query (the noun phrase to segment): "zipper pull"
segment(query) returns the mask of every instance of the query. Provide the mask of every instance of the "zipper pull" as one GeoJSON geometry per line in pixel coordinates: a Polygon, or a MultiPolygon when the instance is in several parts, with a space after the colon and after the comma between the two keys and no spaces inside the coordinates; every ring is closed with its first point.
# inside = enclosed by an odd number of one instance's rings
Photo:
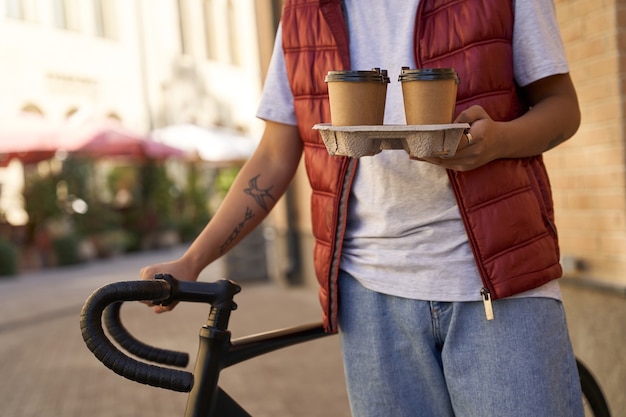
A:
{"type": "Polygon", "coordinates": [[[486,288],[482,288],[480,291],[482,297],[486,315],[486,319],[489,321],[494,319],[494,315],[491,297],[490,291],[486,288]]]}

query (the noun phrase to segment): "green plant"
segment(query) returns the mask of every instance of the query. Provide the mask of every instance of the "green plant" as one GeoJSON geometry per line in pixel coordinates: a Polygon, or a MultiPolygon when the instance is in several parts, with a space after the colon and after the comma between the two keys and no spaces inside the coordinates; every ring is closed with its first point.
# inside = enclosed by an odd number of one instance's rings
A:
{"type": "Polygon", "coordinates": [[[78,237],[74,235],[66,235],[68,236],[58,237],[52,240],[52,245],[55,255],[58,266],[74,265],[82,262],[79,253],[79,247],[80,241],[78,237]]]}
{"type": "Polygon", "coordinates": [[[141,166],[139,179],[141,187],[141,208],[146,216],[151,219],[147,226],[149,232],[161,231],[171,229],[175,224],[175,214],[176,200],[172,192],[175,187],[174,183],[168,178],[165,166],[158,164],[155,161],[149,160],[141,166]]]}
{"type": "Polygon", "coordinates": [[[240,168],[238,167],[229,167],[227,168],[220,169],[216,179],[215,184],[216,191],[219,197],[223,198],[231,187],[233,183],[235,178],[239,172],[240,168]]]}
{"type": "Polygon", "coordinates": [[[15,246],[10,242],[4,238],[0,238],[0,276],[12,276],[17,274],[17,250],[15,246]]]}
{"type": "Polygon", "coordinates": [[[56,190],[58,179],[57,175],[47,174],[42,175],[36,172],[29,172],[26,177],[24,192],[25,209],[28,214],[29,219],[28,226],[28,237],[31,242],[33,240],[36,232],[46,220],[60,217],[63,213],[57,202],[57,197],[56,190]]]}
{"type": "Polygon", "coordinates": [[[73,217],[77,231],[81,236],[89,236],[98,233],[121,227],[122,223],[122,215],[105,203],[94,201],[88,203],[87,213],[81,214],[74,214],[73,217]]]}
{"type": "Polygon", "coordinates": [[[203,183],[197,164],[190,164],[187,171],[186,183],[179,202],[179,211],[181,215],[178,221],[178,230],[182,241],[187,242],[193,240],[201,231],[210,219],[208,204],[210,189],[207,183],[203,183]]]}
{"type": "Polygon", "coordinates": [[[47,222],[60,219],[72,212],[68,204],[70,197],[77,196],[89,202],[93,192],[90,181],[93,170],[93,161],[82,158],[76,158],[70,157],[62,162],[48,163],[48,170],[30,169],[25,174],[25,186],[24,191],[25,209],[29,216],[28,227],[28,237],[30,241],[34,240],[37,231],[47,222]]]}
{"type": "Polygon", "coordinates": [[[105,258],[113,256],[126,251],[131,243],[131,234],[121,229],[112,229],[114,230],[100,232],[91,236],[92,240],[95,245],[95,247],[98,257],[105,258]]]}
{"type": "Polygon", "coordinates": [[[179,221],[178,226],[178,230],[180,237],[183,242],[189,242],[193,240],[202,230],[209,221],[209,216],[207,215],[203,217],[184,217],[179,221]]]}

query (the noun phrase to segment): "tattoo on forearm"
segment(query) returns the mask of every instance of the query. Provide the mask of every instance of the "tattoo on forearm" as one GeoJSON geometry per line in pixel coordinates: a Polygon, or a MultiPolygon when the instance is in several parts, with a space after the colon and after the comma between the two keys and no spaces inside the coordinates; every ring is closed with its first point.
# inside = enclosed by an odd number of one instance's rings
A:
{"type": "Polygon", "coordinates": [[[276,199],[271,195],[269,191],[274,187],[272,186],[266,189],[260,189],[257,184],[258,179],[260,174],[254,177],[250,180],[248,184],[248,188],[244,189],[245,193],[253,197],[256,201],[256,203],[266,211],[269,211],[265,198],[269,198],[272,200],[276,199]]]}
{"type": "Polygon", "coordinates": [[[550,150],[554,148],[565,141],[565,138],[563,134],[560,134],[554,138],[549,142],[547,148],[544,150],[546,151],[550,150]]]}
{"type": "Polygon", "coordinates": [[[245,212],[244,217],[240,223],[234,228],[232,232],[226,240],[220,247],[220,253],[225,253],[229,248],[233,241],[237,238],[244,228],[247,222],[254,217],[253,211],[247,206],[245,212]]]}

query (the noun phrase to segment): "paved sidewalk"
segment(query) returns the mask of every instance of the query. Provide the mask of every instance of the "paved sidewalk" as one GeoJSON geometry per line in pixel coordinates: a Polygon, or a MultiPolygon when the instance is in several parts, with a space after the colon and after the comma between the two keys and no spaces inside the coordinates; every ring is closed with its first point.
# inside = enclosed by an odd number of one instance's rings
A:
{"type": "MultiPolygon", "coordinates": [[[[13,279],[0,279],[0,415],[10,417],[97,417],[178,416],[184,413],[186,395],[138,384],[120,377],[100,364],[83,343],[79,327],[79,314],[83,302],[93,290],[110,282],[136,279],[140,266],[175,258],[179,249],[127,256],[78,266],[22,275],[13,279]]],[[[331,416],[336,417],[349,416],[342,371],[338,337],[330,337],[269,354],[223,371],[221,386],[256,416],[331,416]]],[[[243,291],[235,298],[240,308],[233,313],[231,323],[233,338],[278,328],[318,321],[320,316],[316,293],[310,289],[289,289],[268,283],[243,283],[243,291]]],[[[127,303],[122,310],[122,316],[129,329],[141,340],[160,347],[189,352],[193,365],[197,348],[198,330],[206,320],[208,309],[202,305],[180,305],[171,313],[156,316],[146,307],[138,303],[127,303]]],[[[201,279],[209,281],[222,278],[219,265],[205,271],[201,279]]]]}
{"type": "Polygon", "coordinates": [[[611,410],[613,417],[626,417],[626,293],[620,291],[589,287],[577,284],[573,281],[563,280],[561,285],[564,305],[567,315],[569,331],[576,356],[583,361],[591,371],[601,386],[611,410]]]}

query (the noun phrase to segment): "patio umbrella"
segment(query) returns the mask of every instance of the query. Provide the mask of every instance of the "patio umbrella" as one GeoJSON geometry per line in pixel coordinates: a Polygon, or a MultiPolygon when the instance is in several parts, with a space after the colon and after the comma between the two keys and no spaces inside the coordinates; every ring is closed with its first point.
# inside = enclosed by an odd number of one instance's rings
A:
{"type": "Polygon", "coordinates": [[[67,129],[64,133],[60,142],[65,150],[94,157],[117,156],[123,156],[141,159],[149,158],[156,159],[162,159],[170,157],[184,157],[187,153],[180,148],[152,140],[151,138],[137,134],[127,129],[117,121],[111,120],[89,122],[67,129]]]}
{"type": "Polygon", "coordinates": [[[186,155],[185,151],[177,147],[154,141],[148,137],[137,134],[124,127],[120,122],[113,120],[93,120],[76,125],[69,123],[56,123],[49,121],[38,115],[21,115],[17,117],[0,120],[0,164],[5,164],[13,158],[17,158],[24,163],[36,162],[53,157],[57,151],[62,150],[93,157],[122,156],[137,158],[146,158],[163,159],[169,157],[182,157],[186,155]]]}
{"type": "Polygon", "coordinates": [[[0,165],[6,165],[12,158],[17,158],[21,160],[25,163],[36,162],[52,157],[58,149],[57,140],[63,129],[63,124],[50,121],[35,113],[22,113],[13,117],[3,117],[0,121],[0,165]]]}
{"type": "Polygon", "coordinates": [[[204,161],[219,163],[239,163],[248,159],[256,149],[257,143],[253,138],[245,136],[233,131],[215,128],[205,128],[191,124],[180,124],[157,129],[152,132],[152,137],[157,141],[184,149],[188,152],[197,154],[200,159],[204,161]]]}

